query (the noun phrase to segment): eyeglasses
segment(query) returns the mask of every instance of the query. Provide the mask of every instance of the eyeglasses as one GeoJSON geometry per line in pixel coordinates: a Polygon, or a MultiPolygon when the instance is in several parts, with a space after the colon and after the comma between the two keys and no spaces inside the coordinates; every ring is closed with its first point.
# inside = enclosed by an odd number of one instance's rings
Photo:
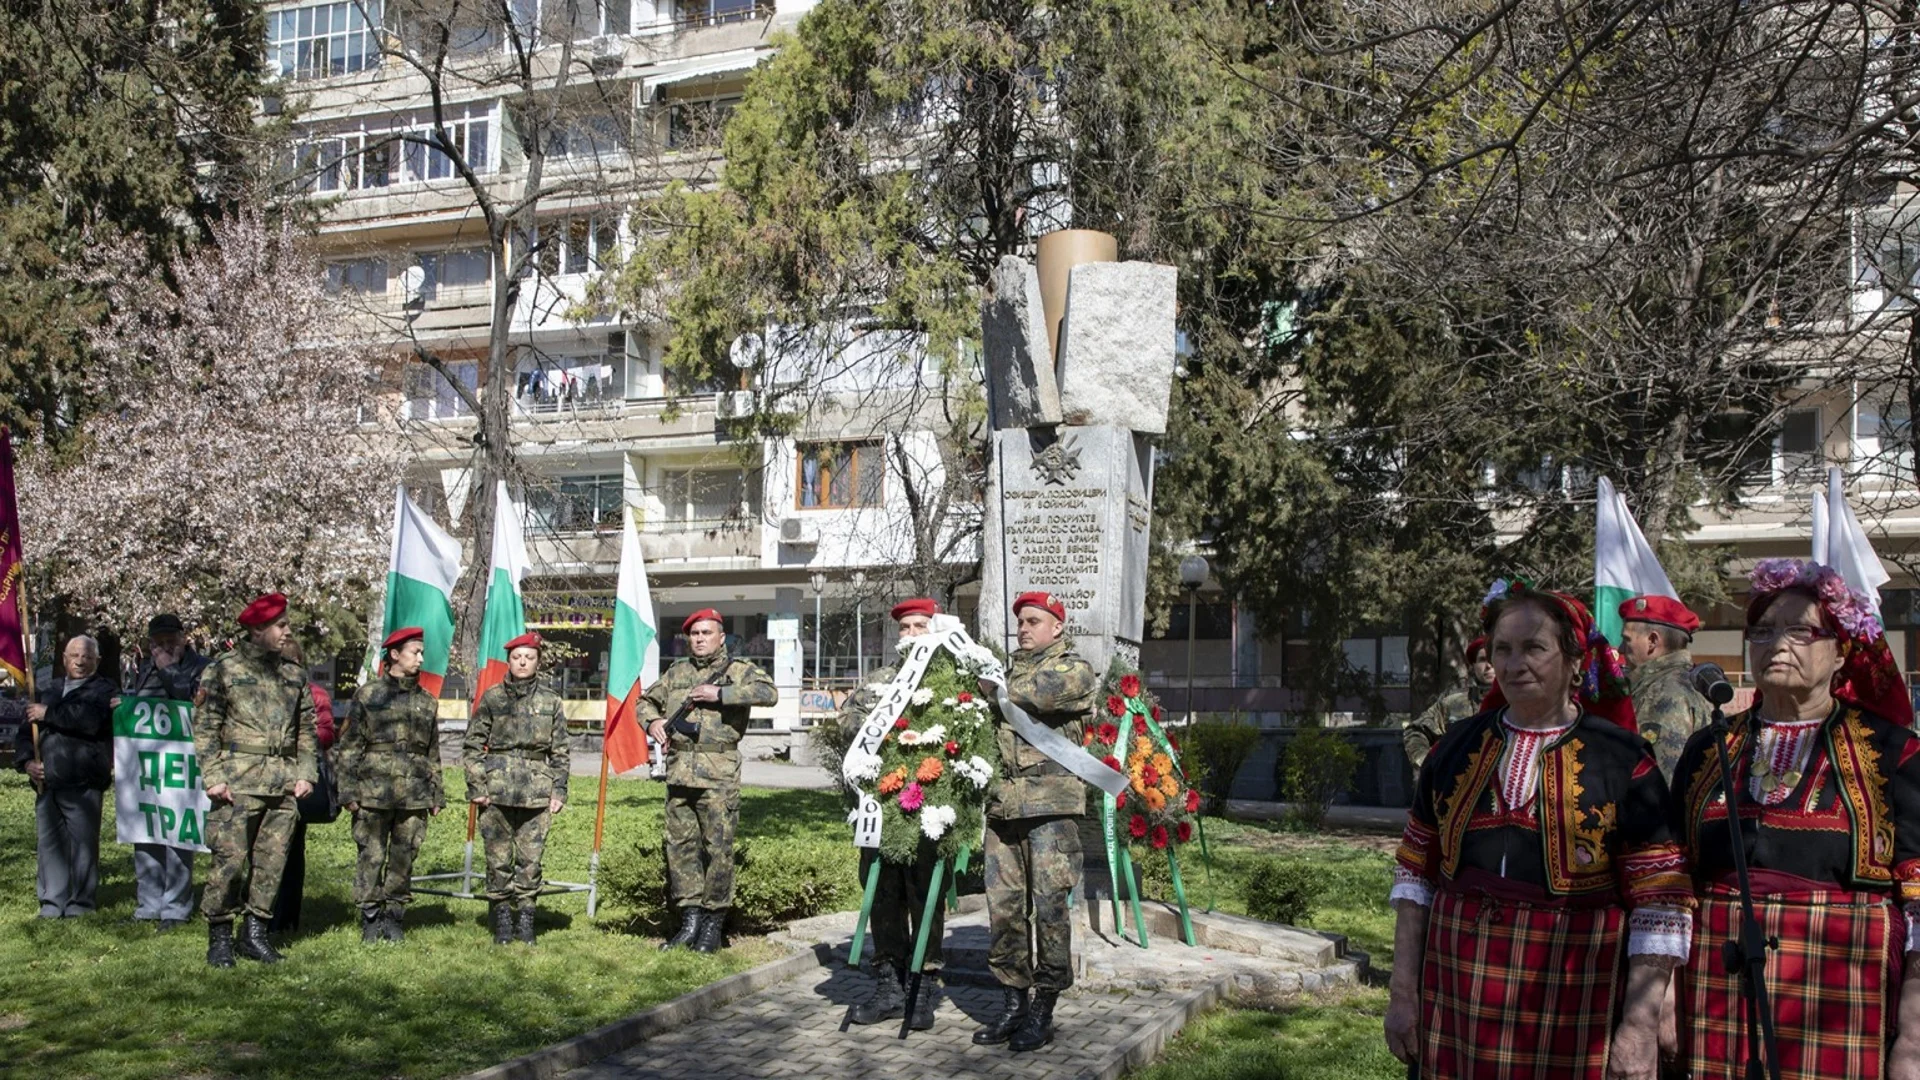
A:
{"type": "Polygon", "coordinates": [[[1823,627],[1800,624],[1795,624],[1784,627],[1754,626],[1747,628],[1746,637],[1749,645],[1766,647],[1782,641],[1794,646],[1804,647],[1818,640],[1837,638],[1836,633],[1823,627]]]}

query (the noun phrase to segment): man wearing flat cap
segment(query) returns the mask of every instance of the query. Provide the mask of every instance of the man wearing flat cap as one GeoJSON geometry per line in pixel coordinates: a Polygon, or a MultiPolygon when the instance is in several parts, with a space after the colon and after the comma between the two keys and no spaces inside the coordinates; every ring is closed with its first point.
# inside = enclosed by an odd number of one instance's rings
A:
{"type": "Polygon", "coordinates": [[[1711,706],[1689,683],[1688,676],[1693,665],[1689,650],[1692,635],[1701,626],[1700,618],[1675,598],[1645,594],[1623,601],[1618,610],[1623,623],[1621,652],[1629,672],[1629,688],[1640,733],[1652,745],[1659,768],[1670,780],[1682,750],[1692,734],[1711,721],[1711,706]]]}
{"type": "Polygon", "coordinates": [[[699,952],[713,952],[723,946],[725,921],[732,904],[734,884],[733,842],[738,820],[741,761],[738,744],[747,730],[751,707],[775,705],[779,695],[770,677],[754,664],[727,655],[723,617],[711,607],[691,614],[682,624],[691,655],[676,661],[643,695],[637,713],[653,739],[667,747],[667,791],[664,826],[670,902],[681,909],[681,926],[661,948],[690,947],[699,952]],[[692,705],[685,715],[676,718],[683,704],[692,705]]]}
{"type": "MultiPolygon", "coordinates": [[[[893,863],[881,858],[877,849],[862,849],[860,881],[865,882],[869,866],[876,860],[881,864],[871,911],[871,924],[875,952],[876,992],[854,1009],[851,1021],[864,1026],[905,1016],[908,967],[938,860],[937,843],[922,837],[914,864],[893,863]]],[[[910,1026],[917,1031],[933,1027],[938,995],[938,973],[942,965],[942,944],[945,904],[936,902],[927,929],[927,947],[922,966],[923,978],[910,1026]]],[[[878,701],[879,691],[893,681],[899,671],[896,663],[869,673],[868,681],[849,695],[837,716],[843,739],[850,743],[878,701]]],[[[939,605],[929,598],[913,598],[895,605],[891,611],[901,643],[928,633],[939,605]]]]}
{"type": "Polygon", "coordinates": [[[352,895],[361,912],[363,942],[402,941],[404,910],[412,899],[411,870],[430,817],[444,808],[436,698],[420,686],[418,677],[424,660],[424,629],[404,626],[385,637],[379,674],[356,691],[338,737],[339,795],[342,806],[351,814],[353,836],[359,853],[352,895]]]}
{"type": "Polygon", "coordinates": [[[318,779],[316,715],[305,668],[281,655],[292,636],[286,598],[278,593],[260,596],[247,606],[237,619],[248,635],[238,646],[206,667],[197,696],[193,734],[204,786],[211,804],[204,835],[212,856],[201,908],[209,923],[209,965],[233,967],[236,948],[233,922],[242,914],[248,915],[238,940],[238,955],[267,964],[281,960],[266,936],[298,816],[297,800],[310,792],[318,779]]]}
{"type": "Polygon", "coordinates": [[[469,800],[478,807],[478,824],[484,845],[487,868],[486,889],[495,944],[535,943],[534,915],[542,877],[544,846],[553,816],[565,807],[570,769],[570,746],[562,698],[538,675],[542,639],[530,631],[505,642],[509,676],[482,695],[464,737],[463,752],[469,800]]]}
{"type": "MultiPolygon", "coordinates": [[[[988,793],[985,870],[990,925],[989,970],[1004,991],[1002,1007],[972,1041],[983,1046],[1005,1042],[1018,1053],[1038,1049],[1053,1039],[1051,1021],[1058,995],[1072,984],[1071,923],[1067,901],[1080,869],[1082,852],[1078,819],[1085,813],[1086,787],[1080,779],[1017,734],[996,709],[1000,770],[988,793]]],[[[1007,698],[1039,725],[1052,728],[1077,747],[1096,700],[1100,681],[1090,664],[1075,654],[1065,633],[1065,604],[1049,593],[1030,591],[1013,602],[1018,648],[1010,658],[1006,686],[1007,698]]],[[[982,691],[993,701],[992,687],[983,684],[982,691]]]]}
{"type": "MultiPolygon", "coordinates": [[[[192,916],[192,875],[195,852],[189,848],[137,842],[133,847],[136,894],[135,921],[154,921],[161,932],[175,929],[192,916]]],[[[211,661],[197,652],[186,639],[183,621],[171,612],[155,615],[147,625],[148,651],[127,689],[131,695],[193,702],[203,673],[211,661]]]]}

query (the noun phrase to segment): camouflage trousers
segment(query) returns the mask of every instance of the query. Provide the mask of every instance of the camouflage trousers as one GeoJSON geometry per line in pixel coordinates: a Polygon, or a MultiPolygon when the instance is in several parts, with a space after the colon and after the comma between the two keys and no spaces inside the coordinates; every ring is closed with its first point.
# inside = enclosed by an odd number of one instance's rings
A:
{"type": "Polygon", "coordinates": [[[427,808],[391,809],[363,808],[353,813],[352,831],[358,854],[353,890],[353,901],[364,909],[374,909],[388,902],[406,904],[412,900],[411,879],[413,865],[427,827],[429,815],[427,808]]]}
{"type": "Polygon", "coordinates": [[[207,815],[204,836],[212,855],[200,911],[211,924],[231,922],[242,910],[263,921],[271,918],[298,818],[296,801],[291,795],[261,796],[234,794],[230,802],[215,804],[207,815]]]}
{"type": "MultiPolygon", "coordinates": [[[[915,863],[903,864],[880,859],[876,851],[862,851],[862,884],[874,860],[880,864],[870,919],[876,956],[883,962],[902,969],[909,968],[915,942],[925,911],[933,870],[938,861],[934,844],[922,842],[915,863]]],[[[926,927],[927,944],[921,970],[936,971],[941,967],[945,904],[942,898],[935,901],[933,914],[926,927]]]]}
{"type": "Polygon", "coordinates": [[[668,785],[664,824],[666,862],[671,902],[677,907],[695,906],[710,910],[729,909],[732,905],[735,879],[733,850],[740,800],[738,787],[699,788],[668,785]]]}
{"type": "Polygon", "coordinates": [[[1019,989],[1065,990],[1072,985],[1071,926],[1068,899],[1081,873],[1082,849],[1077,816],[989,820],[985,845],[985,887],[990,921],[989,970],[1002,986],[1019,989]]]}
{"type": "Polygon", "coordinates": [[[511,807],[491,804],[479,809],[478,824],[485,850],[486,872],[486,896],[489,901],[510,901],[517,905],[532,905],[542,883],[542,862],[545,842],[552,817],[546,807],[511,807]]]}

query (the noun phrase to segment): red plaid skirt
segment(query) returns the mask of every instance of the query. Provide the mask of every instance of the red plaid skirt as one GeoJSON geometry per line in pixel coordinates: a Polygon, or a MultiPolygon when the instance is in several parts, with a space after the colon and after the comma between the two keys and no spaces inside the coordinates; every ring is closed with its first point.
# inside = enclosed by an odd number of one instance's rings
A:
{"type": "Polygon", "coordinates": [[[1420,1076],[1434,1080],[1602,1080],[1623,981],[1626,912],[1617,906],[1579,908],[1555,902],[1540,890],[1470,874],[1436,892],[1429,919],[1423,967],[1424,1037],[1420,1076]]]}
{"type": "MultiPolygon", "coordinates": [[[[1894,1033],[1906,935],[1904,916],[1891,897],[1848,891],[1784,874],[1756,870],[1751,877],[1764,936],[1778,939],[1780,948],[1767,951],[1766,984],[1776,1021],[1782,1080],[1880,1080],[1894,1033]]],[[[1697,912],[1691,960],[1681,971],[1678,992],[1682,1046],[1696,1080],[1743,1080],[1747,1046],[1739,973],[1728,968],[1723,945],[1735,935],[1741,911],[1735,886],[1723,883],[1711,887],[1697,912]]]]}

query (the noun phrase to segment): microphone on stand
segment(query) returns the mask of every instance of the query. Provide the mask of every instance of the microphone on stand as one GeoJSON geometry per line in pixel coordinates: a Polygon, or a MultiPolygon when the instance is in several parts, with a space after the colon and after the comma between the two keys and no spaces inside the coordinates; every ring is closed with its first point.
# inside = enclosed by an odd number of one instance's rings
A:
{"type": "Polygon", "coordinates": [[[1734,689],[1721,666],[1711,663],[1701,663],[1691,669],[1688,676],[1688,684],[1713,705],[1724,706],[1732,701],[1735,693],[1734,689]]]}

